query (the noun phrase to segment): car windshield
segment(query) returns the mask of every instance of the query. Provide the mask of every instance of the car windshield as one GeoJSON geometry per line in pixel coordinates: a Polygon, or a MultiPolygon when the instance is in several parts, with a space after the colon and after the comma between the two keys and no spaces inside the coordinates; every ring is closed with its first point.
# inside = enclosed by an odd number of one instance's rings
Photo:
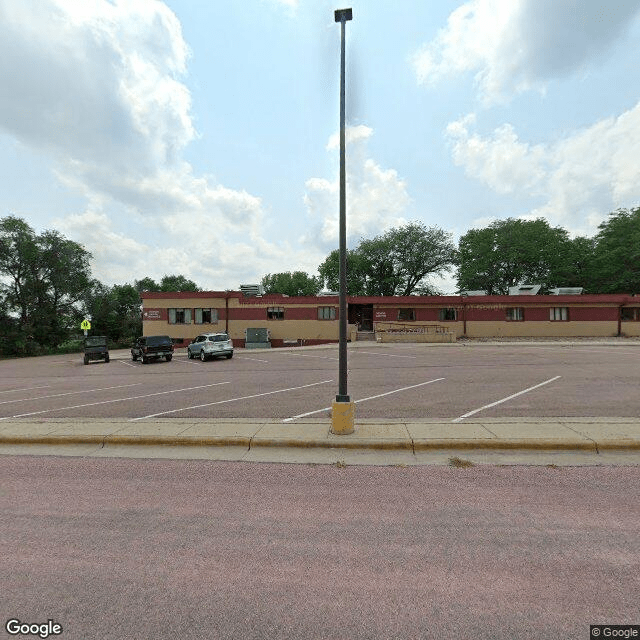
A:
{"type": "Polygon", "coordinates": [[[216,342],[227,341],[229,337],[225,334],[220,334],[222,335],[217,335],[209,336],[209,341],[216,342]]]}
{"type": "Polygon", "coordinates": [[[90,347],[105,346],[106,344],[106,337],[94,336],[92,337],[87,337],[85,343],[86,346],[90,347]]]}
{"type": "Polygon", "coordinates": [[[149,346],[159,346],[165,344],[171,344],[171,338],[167,336],[151,336],[146,338],[146,344],[149,346]]]}

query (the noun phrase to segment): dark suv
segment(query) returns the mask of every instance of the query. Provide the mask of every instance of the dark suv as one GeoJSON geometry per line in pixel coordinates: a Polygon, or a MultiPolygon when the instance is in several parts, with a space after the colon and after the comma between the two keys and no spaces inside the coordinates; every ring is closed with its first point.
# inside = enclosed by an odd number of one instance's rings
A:
{"type": "Polygon", "coordinates": [[[110,361],[107,341],[107,337],[103,336],[89,336],[84,339],[84,364],[88,365],[91,360],[103,360],[107,363],[110,361]]]}
{"type": "Polygon", "coordinates": [[[160,359],[164,357],[167,362],[171,361],[173,355],[174,347],[172,340],[169,336],[147,336],[139,337],[131,348],[132,361],[136,361],[140,358],[143,364],[147,364],[151,359],[160,359]]]}

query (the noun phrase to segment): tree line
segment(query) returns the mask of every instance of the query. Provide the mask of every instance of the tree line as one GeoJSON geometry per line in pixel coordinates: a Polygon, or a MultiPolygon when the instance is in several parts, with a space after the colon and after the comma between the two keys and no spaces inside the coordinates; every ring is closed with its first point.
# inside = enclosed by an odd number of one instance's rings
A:
{"type": "MultiPolygon", "coordinates": [[[[640,208],[615,210],[600,226],[595,236],[570,238],[565,228],[551,227],[545,219],[525,220],[511,218],[494,222],[485,228],[468,230],[455,246],[450,233],[415,221],[362,241],[347,253],[347,291],[349,295],[370,296],[441,295],[430,279],[455,270],[458,292],[481,289],[490,295],[507,294],[509,287],[521,284],[541,284],[543,293],[554,287],[583,287],[586,293],[640,293],[640,208]]],[[[21,218],[10,216],[0,219],[0,355],[28,355],[59,348],[78,336],[80,322],[84,317],[91,316],[93,335],[108,335],[115,344],[126,345],[142,332],[140,293],[144,291],[199,291],[198,284],[181,275],[166,275],[158,282],[148,277],[127,284],[108,286],[92,277],[89,262],[92,256],[83,246],[52,230],[38,234],[21,218]]],[[[299,271],[268,274],[261,279],[265,292],[299,296],[317,295],[323,289],[339,291],[339,251],[334,249],[318,267],[318,277],[299,271]]],[[[77,350],[77,343],[68,345],[70,350],[77,350]]]]}

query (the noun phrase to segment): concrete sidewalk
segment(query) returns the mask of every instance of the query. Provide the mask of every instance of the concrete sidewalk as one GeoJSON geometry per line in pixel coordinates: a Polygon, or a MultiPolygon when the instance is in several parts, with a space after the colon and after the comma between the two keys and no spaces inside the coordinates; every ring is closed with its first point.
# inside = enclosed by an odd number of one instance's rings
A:
{"type": "Polygon", "coordinates": [[[421,464],[463,458],[471,462],[491,462],[539,464],[567,464],[567,459],[576,460],[570,464],[640,464],[640,418],[506,418],[486,420],[477,419],[458,423],[442,420],[357,420],[355,433],[341,436],[330,434],[330,419],[302,419],[292,423],[273,420],[245,419],[220,419],[216,420],[172,419],[139,421],[70,419],[0,422],[0,454],[63,455],[91,455],[125,457],[201,458],[231,460],[360,464],[421,464]]]}

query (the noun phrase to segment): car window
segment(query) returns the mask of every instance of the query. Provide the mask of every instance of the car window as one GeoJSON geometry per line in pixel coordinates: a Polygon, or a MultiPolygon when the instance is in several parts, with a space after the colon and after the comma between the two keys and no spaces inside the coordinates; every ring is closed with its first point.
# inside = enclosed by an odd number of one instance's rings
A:
{"type": "Polygon", "coordinates": [[[228,336],[224,334],[221,335],[217,335],[211,336],[210,335],[209,340],[215,342],[227,341],[228,340],[228,336]]]}
{"type": "Polygon", "coordinates": [[[206,340],[206,336],[198,336],[196,340],[197,343],[202,342],[206,340]]]}

